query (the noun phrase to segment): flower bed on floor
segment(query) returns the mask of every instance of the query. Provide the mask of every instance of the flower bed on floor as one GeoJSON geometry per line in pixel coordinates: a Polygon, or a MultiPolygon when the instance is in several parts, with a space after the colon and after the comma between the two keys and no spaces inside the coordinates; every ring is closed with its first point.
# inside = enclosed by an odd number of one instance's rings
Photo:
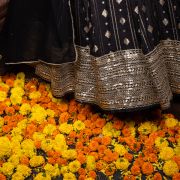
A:
{"type": "Polygon", "coordinates": [[[101,180],[112,179],[118,179],[130,180],[139,179],[152,179],[156,180],[167,179],[180,180],[180,175],[179,171],[180,165],[180,122],[171,114],[164,114],[161,120],[141,122],[126,121],[111,114],[94,113],[90,105],[78,103],[73,99],[69,100],[53,98],[49,84],[44,82],[40,82],[36,79],[31,79],[26,82],[24,73],[19,73],[16,75],[8,75],[1,77],[0,84],[0,180],[10,179],[15,180],[33,179],[38,180],[62,179],[67,180],[72,180],[77,179],[82,180],[103,179],[101,180]]]}

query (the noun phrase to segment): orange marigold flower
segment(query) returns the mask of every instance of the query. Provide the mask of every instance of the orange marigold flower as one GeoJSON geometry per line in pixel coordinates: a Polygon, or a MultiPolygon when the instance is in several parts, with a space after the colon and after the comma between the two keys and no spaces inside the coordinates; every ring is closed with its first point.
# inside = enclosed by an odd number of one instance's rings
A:
{"type": "Polygon", "coordinates": [[[6,176],[1,173],[0,174],[0,180],[6,180],[6,176]]]}
{"type": "Polygon", "coordinates": [[[95,171],[89,171],[88,175],[92,178],[96,179],[96,175],[97,176],[95,171]]]}
{"type": "Polygon", "coordinates": [[[90,120],[85,120],[84,123],[87,128],[90,128],[92,123],[90,120]]]}
{"type": "Polygon", "coordinates": [[[78,120],[85,121],[86,120],[86,116],[83,114],[78,114],[77,117],[78,120]]]}
{"type": "Polygon", "coordinates": [[[55,152],[56,151],[51,150],[47,152],[47,156],[49,157],[53,157],[55,152]]]}
{"type": "Polygon", "coordinates": [[[105,170],[105,174],[108,176],[110,176],[114,174],[116,169],[117,168],[110,167],[112,166],[107,166],[105,170]]]}
{"type": "Polygon", "coordinates": [[[133,159],[133,155],[127,152],[127,153],[124,154],[124,158],[126,158],[130,163],[133,159]]]}
{"type": "Polygon", "coordinates": [[[80,141],[76,143],[76,149],[82,149],[83,147],[83,143],[80,141]]]}
{"type": "Polygon", "coordinates": [[[76,138],[76,132],[75,131],[71,131],[68,136],[70,138],[76,138]]]}
{"type": "Polygon", "coordinates": [[[122,134],[126,137],[132,136],[131,135],[131,133],[128,127],[124,127],[122,130],[122,134]]]}
{"type": "Polygon", "coordinates": [[[148,156],[149,161],[153,163],[157,162],[158,160],[157,155],[153,153],[150,153],[148,156]]]}
{"type": "Polygon", "coordinates": [[[142,169],[143,174],[147,175],[151,175],[154,171],[154,168],[152,164],[148,162],[145,162],[144,164],[143,162],[142,169]]]}
{"type": "Polygon", "coordinates": [[[172,178],[172,180],[180,180],[180,173],[175,173],[172,178]]]}
{"type": "Polygon", "coordinates": [[[20,159],[20,163],[25,165],[29,165],[29,158],[27,156],[23,155],[20,159]]]}
{"type": "Polygon", "coordinates": [[[107,148],[107,146],[103,145],[99,145],[98,150],[99,153],[104,153],[104,152],[107,148]]]}
{"type": "Polygon", "coordinates": [[[5,125],[2,127],[2,131],[5,133],[8,133],[11,129],[11,127],[7,125],[5,125]]]}
{"type": "Polygon", "coordinates": [[[89,147],[91,151],[96,151],[98,149],[99,143],[96,141],[92,140],[91,142],[90,140],[89,147]]]}
{"type": "Polygon", "coordinates": [[[94,128],[96,129],[92,129],[92,133],[95,135],[101,134],[102,133],[102,129],[100,128],[94,128]]]}
{"type": "Polygon", "coordinates": [[[136,180],[135,176],[131,175],[127,175],[123,177],[123,180],[136,180]]]}
{"type": "Polygon", "coordinates": [[[59,119],[60,123],[62,123],[67,122],[70,117],[70,114],[68,112],[64,112],[60,114],[60,118],[59,119]]]}
{"type": "Polygon", "coordinates": [[[99,160],[96,164],[96,169],[100,171],[100,170],[105,169],[103,168],[107,165],[101,160],[99,160]]]}
{"type": "Polygon", "coordinates": [[[58,109],[62,112],[67,112],[68,110],[68,104],[64,103],[60,103],[58,107],[58,109]]]}
{"type": "Polygon", "coordinates": [[[176,155],[175,156],[174,155],[172,159],[176,162],[176,165],[177,163],[179,170],[180,168],[180,156],[176,155]]]}
{"type": "Polygon", "coordinates": [[[131,167],[131,171],[132,175],[135,175],[136,176],[140,174],[141,172],[140,167],[138,165],[134,165],[131,167]]]}
{"type": "Polygon", "coordinates": [[[96,161],[99,159],[99,156],[97,152],[90,152],[89,155],[94,156],[96,161]]]}
{"type": "Polygon", "coordinates": [[[48,159],[48,163],[53,164],[53,166],[56,162],[56,160],[54,158],[50,157],[48,159]]]}
{"type": "Polygon", "coordinates": [[[9,87],[13,87],[14,85],[14,80],[12,79],[8,79],[7,78],[6,83],[9,87]]]}
{"type": "Polygon", "coordinates": [[[85,180],[86,178],[86,176],[84,175],[80,175],[78,178],[78,180],[85,180]]]}
{"type": "Polygon", "coordinates": [[[13,114],[15,113],[15,109],[12,107],[7,107],[5,110],[6,114],[14,115],[13,114]]]}
{"type": "Polygon", "coordinates": [[[111,141],[112,141],[111,137],[107,136],[103,136],[105,137],[102,137],[102,144],[106,146],[109,145],[110,145],[111,141]]]}
{"type": "Polygon", "coordinates": [[[112,119],[114,120],[113,124],[113,128],[114,128],[118,130],[122,129],[124,125],[124,122],[116,118],[112,119]]]}
{"type": "Polygon", "coordinates": [[[77,160],[82,164],[84,164],[86,161],[86,156],[80,153],[77,155],[77,160]]]}
{"type": "Polygon", "coordinates": [[[103,128],[106,123],[105,119],[103,118],[98,118],[95,122],[96,127],[101,128],[103,128]]]}
{"type": "Polygon", "coordinates": [[[55,159],[56,163],[59,165],[67,165],[67,160],[59,157],[55,159]]]}
{"type": "Polygon", "coordinates": [[[39,149],[41,148],[41,141],[35,141],[34,143],[36,148],[39,149]]]}
{"type": "Polygon", "coordinates": [[[79,168],[78,170],[78,174],[81,175],[86,175],[86,170],[83,168],[79,168]]]}
{"type": "Polygon", "coordinates": [[[153,180],[162,180],[162,177],[160,173],[158,172],[156,173],[155,174],[153,178],[153,180]]]}

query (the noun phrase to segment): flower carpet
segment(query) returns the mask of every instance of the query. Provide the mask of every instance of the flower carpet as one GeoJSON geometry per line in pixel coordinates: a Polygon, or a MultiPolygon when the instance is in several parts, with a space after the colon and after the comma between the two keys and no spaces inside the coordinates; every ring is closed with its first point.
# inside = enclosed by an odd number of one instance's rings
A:
{"type": "Polygon", "coordinates": [[[179,171],[180,165],[180,122],[171,114],[163,114],[161,120],[140,122],[129,120],[125,120],[112,114],[98,113],[93,111],[90,105],[76,102],[74,99],[59,99],[52,96],[50,85],[44,82],[38,82],[38,80],[33,78],[27,81],[23,72],[16,75],[6,75],[1,77],[0,82],[0,180],[4,180],[8,179],[17,180],[31,179],[38,180],[58,180],[62,179],[67,180],[88,180],[99,179],[104,180],[108,179],[121,180],[150,179],[155,180],[169,179],[180,180],[180,175],[179,171]]]}

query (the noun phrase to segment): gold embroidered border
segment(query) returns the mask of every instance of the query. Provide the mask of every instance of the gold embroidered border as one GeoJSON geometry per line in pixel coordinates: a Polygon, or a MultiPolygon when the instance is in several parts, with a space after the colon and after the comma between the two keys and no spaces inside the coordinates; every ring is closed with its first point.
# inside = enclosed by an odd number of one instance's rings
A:
{"type": "Polygon", "coordinates": [[[77,47],[77,51],[78,57],[76,63],[66,64],[56,67],[41,63],[36,66],[36,74],[51,82],[53,94],[60,97],[71,91],[75,92],[76,99],[80,101],[93,103],[99,105],[101,108],[109,110],[139,108],[156,104],[161,104],[162,108],[168,108],[172,97],[172,93],[180,93],[180,42],[178,41],[167,40],[161,42],[153,51],[146,55],[143,54],[142,51],[137,49],[120,51],[111,53],[97,58],[90,55],[89,48],[77,47]]]}

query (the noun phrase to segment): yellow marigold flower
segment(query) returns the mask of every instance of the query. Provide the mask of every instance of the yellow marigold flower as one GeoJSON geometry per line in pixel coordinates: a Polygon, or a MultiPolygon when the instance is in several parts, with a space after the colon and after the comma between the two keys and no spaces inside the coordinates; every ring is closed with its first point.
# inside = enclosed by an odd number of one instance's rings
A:
{"type": "Polygon", "coordinates": [[[12,175],[15,167],[14,166],[11,162],[5,162],[4,164],[3,162],[2,168],[1,166],[0,170],[4,175],[8,176],[12,175]]]}
{"type": "Polygon", "coordinates": [[[86,169],[89,171],[94,170],[96,167],[95,157],[93,156],[88,155],[86,158],[86,164],[87,162],[86,166],[86,169]]]}
{"type": "Polygon", "coordinates": [[[55,140],[57,143],[61,141],[62,142],[66,142],[65,136],[62,134],[57,134],[55,138],[55,140]]]}
{"type": "Polygon", "coordinates": [[[7,97],[7,93],[3,91],[0,91],[0,102],[4,101],[7,97]]]}
{"type": "Polygon", "coordinates": [[[29,157],[33,157],[36,153],[36,149],[34,143],[31,139],[28,139],[24,140],[21,144],[22,150],[25,155],[29,157]]]}
{"type": "Polygon", "coordinates": [[[29,94],[29,98],[32,99],[39,99],[41,97],[41,93],[38,91],[34,91],[35,92],[32,92],[29,94]]]}
{"type": "Polygon", "coordinates": [[[44,156],[34,156],[30,159],[30,163],[31,167],[36,167],[42,165],[45,161],[43,157],[44,156]]]}
{"type": "Polygon", "coordinates": [[[52,150],[53,146],[53,140],[49,139],[44,139],[41,143],[41,149],[45,151],[46,152],[52,150]]]}
{"type": "Polygon", "coordinates": [[[10,162],[16,167],[19,163],[19,156],[16,154],[14,154],[11,156],[10,157],[8,160],[8,162],[10,162]]]}
{"type": "Polygon", "coordinates": [[[40,124],[46,119],[47,115],[47,114],[46,110],[42,107],[39,105],[38,104],[34,105],[31,109],[31,113],[32,111],[30,120],[33,121],[34,121],[40,124]]]}
{"type": "Polygon", "coordinates": [[[28,166],[20,164],[19,164],[16,169],[16,172],[22,173],[22,174],[25,178],[31,175],[31,170],[28,166]]]}
{"type": "Polygon", "coordinates": [[[69,172],[70,173],[65,173],[63,176],[63,180],[76,180],[76,177],[73,173],[69,172]]]}
{"type": "Polygon", "coordinates": [[[68,134],[73,130],[73,126],[71,124],[63,123],[61,125],[60,123],[59,129],[61,133],[68,134]]]}
{"type": "Polygon", "coordinates": [[[44,168],[46,172],[46,174],[50,175],[52,177],[56,177],[60,175],[60,170],[58,166],[58,164],[55,164],[53,167],[51,164],[47,163],[44,167],[44,168]]]}
{"type": "Polygon", "coordinates": [[[66,150],[62,151],[62,157],[66,159],[71,160],[76,159],[77,155],[77,154],[76,150],[70,149],[68,150],[66,150]]]}
{"type": "Polygon", "coordinates": [[[167,147],[169,144],[167,140],[161,137],[157,137],[155,141],[155,146],[161,149],[162,148],[167,147]]]}
{"type": "Polygon", "coordinates": [[[180,146],[178,146],[174,148],[174,151],[176,155],[180,156],[180,146]]]}
{"type": "Polygon", "coordinates": [[[43,131],[44,134],[48,135],[52,135],[55,130],[56,130],[56,126],[51,124],[47,124],[49,125],[46,125],[43,131]]]}
{"type": "Polygon", "coordinates": [[[111,122],[107,122],[103,128],[102,130],[102,134],[105,136],[108,136],[113,137],[113,128],[114,130],[112,123],[111,122]]]}
{"type": "Polygon", "coordinates": [[[124,170],[126,170],[129,166],[130,164],[127,159],[123,158],[119,158],[115,163],[117,169],[124,170]]]}
{"type": "Polygon", "coordinates": [[[121,156],[123,156],[126,152],[127,154],[127,151],[125,147],[123,145],[119,144],[115,144],[114,147],[115,145],[114,151],[116,152],[121,156]]]}
{"type": "Polygon", "coordinates": [[[66,151],[68,147],[65,141],[59,141],[61,142],[54,141],[53,144],[53,149],[56,151],[65,152],[66,151]]]}
{"type": "Polygon", "coordinates": [[[25,179],[22,173],[20,172],[15,172],[12,176],[12,180],[24,180],[25,179]]]}
{"type": "Polygon", "coordinates": [[[70,162],[68,166],[70,171],[74,173],[78,171],[81,166],[81,163],[77,160],[70,162]]]}
{"type": "Polygon", "coordinates": [[[5,156],[9,156],[11,152],[11,144],[8,138],[4,136],[2,137],[0,137],[0,159],[4,157],[5,156]]]}
{"type": "Polygon", "coordinates": [[[1,116],[0,118],[0,126],[1,128],[4,124],[4,120],[1,116]]]}
{"type": "Polygon", "coordinates": [[[11,141],[12,143],[12,140],[17,140],[15,141],[21,142],[23,139],[22,135],[14,135],[16,136],[12,136],[11,141]]]}
{"type": "Polygon", "coordinates": [[[21,135],[22,134],[22,130],[20,128],[16,127],[12,129],[14,130],[11,131],[11,135],[14,136],[21,135]]]}
{"type": "Polygon", "coordinates": [[[61,174],[63,174],[68,173],[69,169],[68,166],[62,166],[61,169],[61,174]]]}
{"type": "Polygon", "coordinates": [[[19,109],[20,114],[25,115],[29,114],[31,112],[31,108],[30,104],[26,103],[25,103],[21,105],[20,110],[19,109]]]}
{"type": "Polygon", "coordinates": [[[15,87],[11,89],[11,94],[19,96],[23,96],[25,93],[23,88],[21,87],[15,87]]]}
{"type": "Polygon", "coordinates": [[[37,141],[41,141],[46,139],[45,138],[46,135],[40,132],[35,132],[33,135],[33,140],[37,141]]]}
{"type": "Polygon", "coordinates": [[[117,138],[118,137],[120,136],[120,131],[115,129],[114,127],[112,130],[112,133],[113,137],[117,138]]]}
{"type": "Polygon", "coordinates": [[[178,124],[178,120],[173,118],[168,118],[166,119],[165,120],[165,124],[168,128],[172,128],[176,126],[178,124]]]}
{"type": "Polygon", "coordinates": [[[168,176],[173,176],[174,174],[179,172],[178,166],[174,161],[170,160],[169,160],[167,161],[166,161],[163,167],[163,172],[168,176]]]}
{"type": "Polygon", "coordinates": [[[27,126],[27,119],[23,119],[22,121],[18,122],[17,127],[22,130],[24,130],[27,126]]]}
{"type": "Polygon", "coordinates": [[[22,102],[22,97],[18,95],[11,94],[10,98],[12,105],[16,105],[19,104],[19,106],[22,102]]]}
{"type": "Polygon", "coordinates": [[[165,147],[161,149],[159,156],[162,160],[167,160],[171,159],[174,155],[175,154],[173,149],[170,147],[165,147]]]}
{"type": "Polygon", "coordinates": [[[45,173],[41,173],[43,172],[39,173],[38,173],[34,179],[35,180],[51,180],[51,176],[45,173]]]}
{"type": "Polygon", "coordinates": [[[149,122],[146,122],[142,123],[138,129],[138,132],[142,134],[147,135],[151,133],[152,131],[152,123],[148,121],[149,122]]]}
{"type": "Polygon", "coordinates": [[[82,121],[79,120],[75,121],[75,123],[73,125],[74,130],[76,131],[80,131],[84,129],[85,129],[85,125],[82,121]]]}
{"type": "Polygon", "coordinates": [[[18,152],[18,155],[21,151],[22,153],[21,145],[19,141],[15,138],[12,138],[11,141],[11,146],[12,152],[13,154],[17,154],[18,152]]]}
{"type": "Polygon", "coordinates": [[[24,72],[20,72],[16,75],[16,79],[20,79],[25,80],[25,73],[24,72]]]}
{"type": "Polygon", "coordinates": [[[16,79],[14,82],[14,87],[19,87],[24,88],[25,81],[22,79],[16,79]]]}
{"type": "Polygon", "coordinates": [[[48,116],[50,117],[54,117],[55,113],[53,110],[49,109],[46,110],[48,116]]]}
{"type": "Polygon", "coordinates": [[[3,89],[7,90],[5,91],[8,92],[10,88],[7,84],[6,84],[2,82],[0,82],[0,86],[4,88],[3,89]]]}

